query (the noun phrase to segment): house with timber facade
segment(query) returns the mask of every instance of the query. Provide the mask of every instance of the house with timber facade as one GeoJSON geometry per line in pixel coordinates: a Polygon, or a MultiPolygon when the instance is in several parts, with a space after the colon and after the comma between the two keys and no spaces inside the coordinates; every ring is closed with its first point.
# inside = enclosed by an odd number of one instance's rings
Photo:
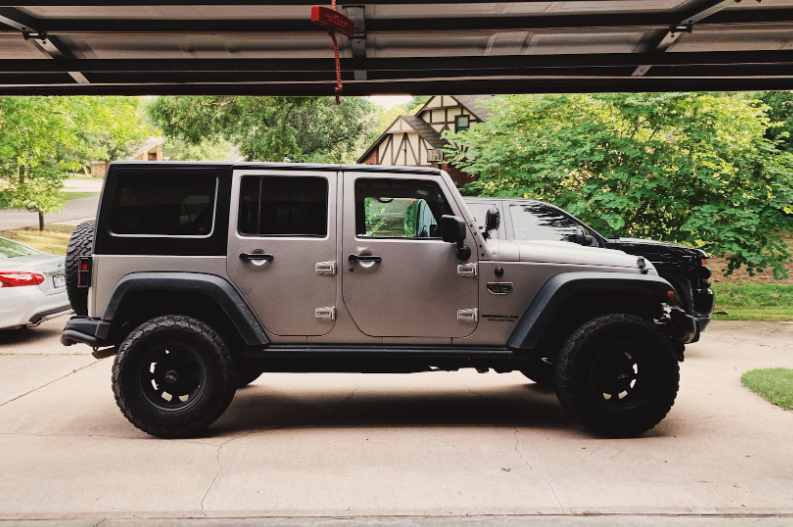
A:
{"type": "Polygon", "coordinates": [[[473,127],[487,119],[487,109],[480,102],[492,99],[493,95],[470,95],[460,96],[438,95],[431,98],[413,115],[400,115],[357,161],[361,164],[392,166],[415,166],[436,167],[448,172],[459,188],[475,178],[443,160],[443,149],[452,146],[444,137],[445,132],[455,132],[473,127]]]}

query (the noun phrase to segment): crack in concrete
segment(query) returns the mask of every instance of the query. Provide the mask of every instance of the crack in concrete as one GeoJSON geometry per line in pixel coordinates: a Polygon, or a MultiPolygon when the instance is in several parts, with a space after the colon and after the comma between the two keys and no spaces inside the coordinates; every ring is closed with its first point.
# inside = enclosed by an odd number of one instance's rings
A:
{"type": "MultiPolygon", "coordinates": [[[[200,512],[204,517],[208,517],[205,510],[205,501],[209,493],[213,487],[223,468],[220,456],[223,448],[238,439],[257,434],[276,430],[280,430],[324,422],[327,419],[321,418],[316,419],[312,419],[302,422],[256,430],[252,430],[242,434],[237,435],[222,443],[216,446],[216,461],[218,468],[203,495],[200,501],[200,512]]],[[[352,391],[336,408],[328,421],[331,422],[337,417],[342,408],[353,398],[360,387],[360,382],[352,391]]],[[[205,445],[209,447],[214,445],[205,445]]]]}
{"type": "Polygon", "coordinates": [[[76,369],[65,375],[27,392],[2,403],[0,403],[0,408],[8,404],[37,391],[54,383],[65,378],[74,374],[82,370],[90,367],[101,361],[97,360],[89,364],[76,369]]]}
{"type": "Polygon", "coordinates": [[[517,455],[530,470],[533,473],[539,476],[548,487],[550,490],[559,507],[562,514],[568,514],[565,510],[553,486],[547,478],[534,470],[532,466],[520,451],[519,447],[518,428],[514,427],[514,433],[515,443],[514,450],[517,455]]]}

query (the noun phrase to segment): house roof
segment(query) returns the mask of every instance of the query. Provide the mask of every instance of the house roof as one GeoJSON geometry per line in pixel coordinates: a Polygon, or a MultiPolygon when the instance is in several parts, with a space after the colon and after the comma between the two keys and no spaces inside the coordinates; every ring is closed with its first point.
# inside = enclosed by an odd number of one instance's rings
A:
{"type": "Polygon", "coordinates": [[[129,158],[130,159],[134,158],[144,153],[149,151],[166,142],[166,138],[162,137],[150,137],[141,145],[137,149],[129,158]]]}
{"type": "Polygon", "coordinates": [[[483,94],[481,95],[457,95],[452,97],[473,114],[481,121],[486,121],[488,118],[488,108],[480,103],[493,99],[494,95],[483,94]]]}
{"type": "Polygon", "coordinates": [[[404,121],[422,138],[433,148],[444,148],[449,145],[448,141],[442,138],[441,134],[430,125],[420,118],[414,115],[399,115],[381,135],[358,159],[358,163],[363,163],[390,133],[389,131],[399,119],[404,121]]]}

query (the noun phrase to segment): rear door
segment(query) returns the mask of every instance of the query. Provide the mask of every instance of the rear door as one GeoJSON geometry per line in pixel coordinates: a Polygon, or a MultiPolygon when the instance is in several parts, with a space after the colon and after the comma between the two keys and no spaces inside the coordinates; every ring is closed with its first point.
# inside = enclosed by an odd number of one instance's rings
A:
{"type": "MultiPolygon", "coordinates": [[[[367,335],[388,337],[465,337],[477,329],[478,307],[477,251],[475,246],[470,260],[462,261],[457,258],[454,244],[442,242],[441,215],[448,214],[462,217],[444,180],[436,176],[371,174],[352,172],[344,175],[343,263],[342,274],[344,302],[357,327],[367,335]]],[[[466,243],[470,246],[475,243],[469,231],[466,243]]]]}
{"type": "Polygon", "coordinates": [[[336,195],[337,173],[333,171],[242,170],[235,170],[233,183],[231,216],[228,247],[227,268],[230,277],[269,332],[283,336],[322,335],[328,333],[335,326],[336,272],[336,195]]]}

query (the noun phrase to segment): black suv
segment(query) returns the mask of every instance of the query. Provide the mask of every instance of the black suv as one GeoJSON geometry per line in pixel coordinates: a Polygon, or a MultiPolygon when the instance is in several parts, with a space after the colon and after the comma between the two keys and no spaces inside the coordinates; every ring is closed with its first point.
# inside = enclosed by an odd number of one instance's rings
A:
{"type": "Polygon", "coordinates": [[[485,229],[487,212],[491,210],[498,212],[499,220],[494,222],[495,227],[489,233],[490,238],[575,243],[581,245],[619,250],[629,254],[644,257],[654,265],[659,275],[671,283],[679,293],[684,309],[698,320],[698,331],[704,331],[710,321],[714,305],[714,295],[710,285],[711,272],[708,266],[708,255],[702,250],[671,243],[635,238],[606,238],[586,224],[560,208],[543,202],[530,200],[487,198],[463,198],[482,229],[485,229]]]}

